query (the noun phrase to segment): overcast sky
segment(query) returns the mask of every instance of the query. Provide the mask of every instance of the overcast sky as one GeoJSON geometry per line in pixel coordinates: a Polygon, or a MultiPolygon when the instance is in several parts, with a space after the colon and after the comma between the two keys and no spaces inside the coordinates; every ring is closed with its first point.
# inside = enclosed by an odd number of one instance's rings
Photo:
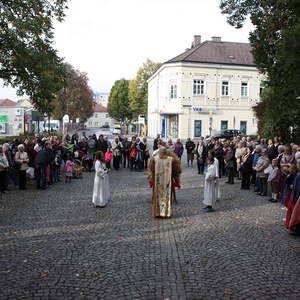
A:
{"type": "MultiPolygon", "coordinates": [[[[222,16],[219,6],[220,0],[71,0],[65,21],[55,25],[55,46],[59,51],[60,56],[79,70],[87,72],[90,80],[90,84],[94,91],[103,92],[109,92],[115,80],[122,78],[130,79],[134,77],[138,68],[149,58],[156,62],[163,62],[172,58],[181,53],[190,46],[194,35],[201,35],[203,41],[209,39],[213,36],[221,36],[223,41],[248,42],[249,31],[253,30],[251,23],[247,22],[243,28],[238,30],[226,23],[226,16],[222,16]]],[[[12,88],[4,88],[0,85],[0,98],[20,99],[12,88]]]]}

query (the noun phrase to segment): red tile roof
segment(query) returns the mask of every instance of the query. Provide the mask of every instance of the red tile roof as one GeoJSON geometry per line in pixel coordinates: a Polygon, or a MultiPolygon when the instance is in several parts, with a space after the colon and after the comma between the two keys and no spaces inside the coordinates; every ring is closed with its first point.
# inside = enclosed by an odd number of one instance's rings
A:
{"type": "Polygon", "coordinates": [[[102,105],[95,102],[94,101],[93,107],[93,111],[96,112],[107,112],[107,109],[102,105]]]}
{"type": "Polygon", "coordinates": [[[211,41],[206,41],[190,49],[170,60],[166,63],[181,62],[208,63],[219,64],[231,65],[252,66],[256,67],[253,56],[251,52],[252,49],[250,44],[248,43],[223,42],[211,41]]]}
{"type": "Polygon", "coordinates": [[[7,107],[13,107],[17,106],[17,103],[9,99],[0,99],[0,106],[7,107]]]}

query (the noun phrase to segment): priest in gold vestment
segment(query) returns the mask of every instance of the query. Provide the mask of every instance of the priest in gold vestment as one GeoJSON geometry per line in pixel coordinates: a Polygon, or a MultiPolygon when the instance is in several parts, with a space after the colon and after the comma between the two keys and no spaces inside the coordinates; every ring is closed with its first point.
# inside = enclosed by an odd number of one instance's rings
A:
{"type": "Polygon", "coordinates": [[[171,203],[172,191],[175,190],[175,186],[180,188],[179,177],[181,172],[180,163],[176,157],[170,152],[165,148],[160,148],[158,155],[153,156],[150,162],[150,169],[149,182],[152,189],[152,216],[157,217],[167,218],[171,217],[171,203]]]}

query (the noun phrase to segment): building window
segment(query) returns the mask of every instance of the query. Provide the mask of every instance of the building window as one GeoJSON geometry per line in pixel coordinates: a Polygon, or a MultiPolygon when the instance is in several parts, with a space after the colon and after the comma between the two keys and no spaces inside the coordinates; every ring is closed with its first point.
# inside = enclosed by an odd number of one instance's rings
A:
{"type": "Polygon", "coordinates": [[[193,80],[193,95],[197,96],[200,95],[204,95],[204,80],[193,80]]]}
{"type": "Polygon", "coordinates": [[[245,134],[247,134],[247,121],[240,121],[240,131],[245,134]]]}
{"type": "Polygon", "coordinates": [[[170,99],[176,99],[177,97],[177,85],[175,84],[171,84],[170,87],[170,99]]]}
{"type": "Polygon", "coordinates": [[[229,96],[229,82],[227,81],[222,81],[222,96],[229,96]]]}
{"type": "Polygon", "coordinates": [[[263,92],[264,88],[261,84],[260,86],[259,95],[261,96],[263,92]]]}
{"type": "Polygon", "coordinates": [[[248,97],[248,83],[246,82],[242,82],[241,85],[241,97],[248,97]]]}
{"type": "Polygon", "coordinates": [[[221,120],[221,130],[227,130],[228,128],[228,121],[226,120],[221,120]]]}
{"type": "Polygon", "coordinates": [[[195,120],[194,123],[194,135],[195,139],[197,137],[201,137],[202,127],[202,121],[200,120],[195,120]]]}

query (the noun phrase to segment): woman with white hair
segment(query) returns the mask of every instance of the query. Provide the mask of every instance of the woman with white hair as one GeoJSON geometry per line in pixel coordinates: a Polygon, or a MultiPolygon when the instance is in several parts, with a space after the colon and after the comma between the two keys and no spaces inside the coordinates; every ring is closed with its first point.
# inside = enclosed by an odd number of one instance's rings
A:
{"type": "Polygon", "coordinates": [[[23,190],[27,189],[26,188],[26,172],[29,166],[28,165],[29,159],[28,154],[23,150],[25,150],[25,146],[23,144],[19,144],[21,145],[18,145],[18,150],[15,155],[15,161],[18,165],[19,183],[19,188],[23,190]]]}

